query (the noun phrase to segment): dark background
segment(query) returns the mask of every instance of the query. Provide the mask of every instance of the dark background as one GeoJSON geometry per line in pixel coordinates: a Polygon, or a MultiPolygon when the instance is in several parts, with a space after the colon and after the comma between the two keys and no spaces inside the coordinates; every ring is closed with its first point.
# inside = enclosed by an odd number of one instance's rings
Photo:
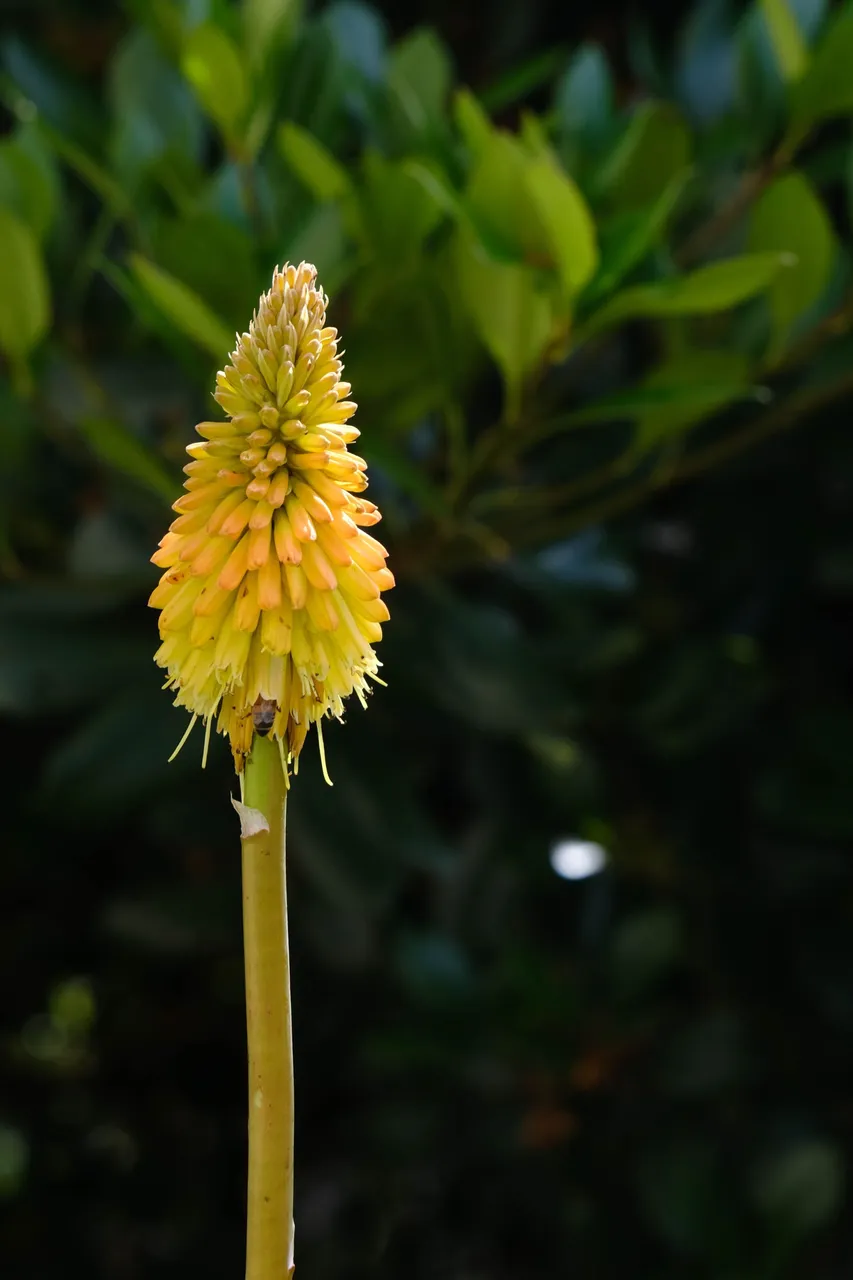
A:
{"type": "MultiPolygon", "coordinates": [[[[853,1274],[853,1225],[844,1190],[853,1132],[853,699],[853,452],[849,398],[730,461],[571,538],[523,549],[499,565],[457,566],[451,549],[419,567],[417,531],[370,445],[368,411],[359,414],[375,499],[390,508],[383,532],[400,578],[381,651],[388,687],[325,735],[335,790],[326,790],[310,742],[291,802],[290,858],[297,1086],[297,1275],[337,1278],[744,1280],[838,1280],[853,1274]],[[604,872],[576,883],[558,877],[548,859],[554,844],[569,837],[597,841],[608,853],[604,872]]],[[[185,722],[159,688],[146,556],[167,524],[167,507],[91,458],[66,427],[81,391],[71,364],[83,352],[129,417],[148,423],[173,474],[213,379],[213,360],[133,336],[124,301],[98,275],[78,308],[62,291],[99,215],[92,195],[68,178],[52,266],[58,322],[25,412],[2,380],[3,589],[0,595],[0,704],[4,767],[0,849],[0,1267],[4,1280],[235,1277],[243,1270],[245,1067],[238,842],[228,753],[221,743],[202,774],[195,743],[165,766],[185,722]]],[[[427,21],[449,46],[459,81],[484,91],[512,70],[591,38],[608,48],[623,101],[638,90],[632,31],[644,23],[666,57],[684,15],[680,6],[387,3],[380,6],[395,37],[427,21]]],[[[139,7],[85,4],[2,4],[4,50],[28,48],[59,85],[71,76],[98,115],[115,46],[138,21],[139,7]]],[[[523,104],[542,108],[551,71],[499,109],[512,127],[523,104]]],[[[257,294],[235,285],[234,311],[248,317],[257,294]]],[[[476,393],[478,407],[498,396],[488,378],[476,393]]]]}

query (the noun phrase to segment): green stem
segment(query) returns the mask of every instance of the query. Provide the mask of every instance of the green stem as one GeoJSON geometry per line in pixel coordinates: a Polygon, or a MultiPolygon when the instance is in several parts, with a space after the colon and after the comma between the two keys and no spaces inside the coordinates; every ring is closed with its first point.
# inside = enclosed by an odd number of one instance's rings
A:
{"type": "Polygon", "coordinates": [[[286,1280],[293,1268],[293,1162],[294,1096],[285,863],[286,789],[280,758],[274,743],[257,735],[245,771],[245,804],[262,812],[270,830],[242,839],[243,911],[249,1071],[249,1148],[246,1280],[286,1280]]]}

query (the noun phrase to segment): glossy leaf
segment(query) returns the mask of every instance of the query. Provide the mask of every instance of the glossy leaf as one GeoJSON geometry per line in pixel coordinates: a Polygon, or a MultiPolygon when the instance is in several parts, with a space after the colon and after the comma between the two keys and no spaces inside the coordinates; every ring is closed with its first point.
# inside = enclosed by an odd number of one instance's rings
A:
{"type": "Polygon", "coordinates": [[[585,44],[580,47],[555,88],[554,107],[559,125],[571,137],[576,137],[587,146],[598,145],[607,134],[614,108],[614,94],[612,78],[606,55],[598,44],[585,44]]]}
{"type": "Polygon", "coordinates": [[[386,69],[386,32],[381,18],[375,10],[359,0],[340,0],[330,6],[324,15],[324,22],[332,35],[337,53],[347,68],[370,84],[380,83],[386,69]]]}
{"type": "Polygon", "coordinates": [[[759,398],[751,381],[750,361],[740,351],[724,349],[688,350],[669,359],[646,379],[643,388],[647,395],[661,397],[657,406],[648,405],[638,414],[633,442],[635,450],[642,452],[670,438],[730,404],[759,398]]]}
{"type": "Polygon", "coordinates": [[[130,267],[136,280],[150,299],[177,329],[219,361],[224,359],[233,345],[233,335],[202,299],[184,284],[139,254],[134,252],[129,258],[130,267]]]}
{"type": "Polygon", "coordinates": [[[571,178],[555,163],[543,158],[530,163],[525,174],[525,182],[549,239],[559,274],[568,295],[572,297],[579,293],[594,274],[598,261],[598,252],[595,225],[585,200],[571,178]]]}
{"type": "Polygon", "coordinates": [[[595,191],[605,197],[614,209],[630,210],[642,207],[659,197],[662,190],[691,163],[692,144],[688,128],[678,111],[668,104],[649,102],[638,108],[625,132],[600,170],[595,182],[595,191]]]}
{"type": "Polygon", "coordinates": [[[113,470],[128,477],[161,498],[169,502],[173,501],[180,492],[179,478],[168,471],[157,454],[124,426],[110,419],[83,419],[80,424],[81,430],[87,442],[99,460],[113,470]]]}
{"type": "Polygon", "coordinates": [[[467,204],[472,218],[492,252],[510,259],[548,251],[548,239],[525,181],[530,161],[518,141],[505,132],[493,131],[478,155],[467,184],[466,193],[467,204]]]}
{"type": "Polygon", "coordinates": [[[801,136],[820,119],[837,115],[853,113],[853,76],[849,73],[853,62],[853,6],[847,4],[839,9],[831,20],[811,58],[808,68],[794,89],[792,97],[792,125],[796,135],[801,136]]]}
{"type": "Polygon", "coordinates": [[[246,112],[248,101],[248,86],[246,73],[237,47],[221,28],[212,23],[206,23],[193,29],[187,39],[181,57],[182,69],[205,111],[227,136],[235,136],[246,112]]]}
{"type": "Polygon", "coordinates": [[[242,13],[246,48],[251,65],[256,68],[263,65],[271,53],[275,53],[280,45],[287,42],[295,32],[304,7],[303,0],[243,0],[242,13]]]}
{"type": "Polygon", "coordinates": [[[507,387],[507,411],[511,418],[517,411],[524,377],[541,361],[552,334],[553,314],[550,301],[537,290],[534,273],[527,268],[495,261],[487,255],[468,232],[461,229],[456,238],[454,261],[461,296],[482,341],[501,370],[507,387]]]}
{"type": "Polygon", "coordinates": [[[749,365],[746,358],[735,352],[711,350],[684,354],[665,363],[637,387],[605,396],[569,413],[559,420],[559,425],[566,428],[618,421],[635,421],[647,424],[661,427],[661,435],[666,434],[671,424],[677,425],[720,405],[734,400],[755,398],[755,389],[749,385],[749,365]]]}
{"type": "Polygon", "coordinates": [[[28,226],[7,209],[0,208],[0,350],[15,360],[23,360],[46,333],[50,318],[50,291],[42,254],[34,235],[28,226]]]}
{"type": "Polygon", "coordinates": [[[795,15],[787,0],[761,0],[761,7],[768,29],[779,68],[785,81],[796,81],[801,77],[807,66],[808,52],[795,15]]]}
{"type": "Polygon", "coordinates": [[[479,101],[469,89],[459,89],[454,97],[453,112],[457,126],[468,149],[472,156],[478,157],[488,144],[492,134],[492,125],[486,112],[479,101]]]}
{"type": "Polygon", "coordinates": [[[616,295],[590,318],[584,327],[585,336],[637,317],[662,317],[684,315],[706,315],[728,310],[766,290],[781,272],[791,267],[790,256],[777,253],[757,253],[744,255],[702,267],[688,275],[652,284],[634,286],[616,295]]]}
{"type": "Polygon", "coordinates": [[[401,164],[386,160],[377,152],[369,152],[364,159],[364,182],[361,194],[361,216],[366,236],[374,248],[377,258],[395,264],[415,261],[425,239],[439,223],[444,212],[433,188],[420,181],[401,164]]]}
{"type": "Polygon", "coordinates": [[[27,127],[0,141],[0,206],[7,208],[28,224],[41,240],[46,236],[53,222],[59,198],[58,181],[53,161],[35,127],[27,127]]]}
{"type": "MultiPolygon", "coordinates": [[[[152,34],[138,28],[131,31],[122,42],[110,67],[109,90],[113,113],[110,153],[116,172],[110,176],[136,184],[165,156],[176,156],[183,167],[196,162],[200,154],[203,136],[203,119],[192,91],[178,69],[168,58],[152,34]]],[[[87,153],[97,163],[96,155],[90,149],[87,153]]]]}
{"type": "Polygon", "coordinates": [[[792,172],[779,179],[763,193],[753,210],[750,221],[749,244],[753,251],[777,250],[791,254],[795,260],[791,267],[778,275],[770,287],[769,300],[773,318],[774,341],[782,344],[795,322],[819,300],[827,288],[836,251],[835,237],[828,214],[809,181],[800,173],[792,172]]]}
{"type": "Polygon", "coordinates": [[[399,105],[408,126],[418,134],[433,130],[442,119],[451,86],[451,66],[445,47],[433,31],[424,29],[413,32],[396,46],[390,56],[388,70],[388,85],[399,105]]]}
{"type": "Polygon", "coordinates": [[[591,302],[612,291],[635,267],[639,266],[662,239],[669,221],[678,205],[691,177],[691,170],[685,170],[676,175],[655,201],[642,210],[621,214],[603,223],[600,230],[601,240],[601,254],[596,276],[590,281],[584,301],[591,302]]]}
{"type": "Polygon", "coordinates": [[[279,127],[279,139],[282,151],[289,165],[318,201],[326,201],[340,198],[351,190],[351,180],[345,168],[341,166],[331,153],[306,130],[288,120],[279,127]]]}

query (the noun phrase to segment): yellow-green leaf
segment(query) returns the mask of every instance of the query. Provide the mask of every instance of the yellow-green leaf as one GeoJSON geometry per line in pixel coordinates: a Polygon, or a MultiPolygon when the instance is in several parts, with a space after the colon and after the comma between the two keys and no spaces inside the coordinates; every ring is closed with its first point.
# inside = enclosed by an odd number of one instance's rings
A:
{"type": "Polygon", "coordinates": [[[828,285],[836,248],[835,237],[828,214],[807,178],[802,173],[792,172],[781,177],[762,194],[752,212],[749,235],[749,247],[756,251],[775,250],[790,253],[796,260],[789,269],[778,274],[770,286],[769,300],[773,318],[774,338],[777,343],[783,343],[795,321],[819,300],[828,285]]]}
{"type": "Polygon", "coordinates": [[[792,125],[795,136],[800,137],[820,119],[841,114],[853,114],[853,5],[846,5],[830,22],[819,43],[804,74],[794,87],[792,99],[792,125]]]}
{"type": "Polygon", "coordinates": [[[775,253],[757,253],[743,255],[702,267],[688,275],[650,284],[634,286],[617,294],[590,318],[582,330],[585,337],[633,318],[711,314],[728,310],[767,289],[780,271],[793,265],[790,255],[775,253]]]}
{"type": "Polygon", "coordinates": [[[246,47],[253,67],[258,67],[264,63],[270,52],[274,51],[289,39],[299,21],[303,8],[302,0],[244,0],[242,8],[246,47]]]}
{"type": "Polygon", "coordinates": [[[574,297],[592,277],[597,266],[598,256],[595,225],[585,200],[571,178],[550,159],[542,158],[528,164],[525,181],[549,238],[560,276],[569,297],[574,297]]]}
{"type": "Polygon", "coordinates": [[[419,132],[435,127],[442,119],[451,83],[452,73],[448,54],[443,44],[434,32],[427,28],[414,31],[397,44],[391,53],[387,74],[388,89],[399,104],[409,126],[419,132]]]}
{"type": "Polygon", "coordinates": [[[294,173],[319,201],[336,200],[351,191],[350,177],[346,170],[324,146],[306,130],[289,121],[281,125],[279,131],[279,141],[283,155],[294,173]]]}
{"type": "Polygon", "coordinates": [[[805,70],[808,59],[808,51],[794,13],[787,0],[760,0],[763,13],[776,59],[783,79],[789,82],[798,80],[805,70]]]}
{"type": "Polygon", "coordinates": [[[240,52],[224,31],[213,23],[204,23],[193,30],[188,36],[181,59],[182,69],[204,109],[227,137],[234,135],[243,119],[248,101],[247,79],[240,52]]]}
{"type": "Polygon", "coordinates": [[[634,440],[635,449],[642,451],[684,430],[738,400],[754,399],[758,393],[750,382],[750,366],[747,358],[742,352],[726,349],[690,351],[680,353],[655,370],[644,382],[643,390],[648,394],[661,396],[657,406],[650,405],[638,415],[634,440]]]}
{"type": "Polygon", "coordinates": [[[155,452],[120,424],[104,419],[88,419],[81,422],[81,428],[90,447],[98,459],[114,470],[125,475],[170,503],[177,495],[179,486],[177,478],[170,473],[155,452]]]}
{"type": "Polygon", "coordinates": [[[601,169],[595,182],[596,190],[613,207],[620,210],[630,210],[644,207],[657,198],[664,187],[690,164],[692,147],[690,132],[680,113],[672,105],[648,101],[637,109],[628,128],[601,169]]]}
{"type": "Polygon", "coordinates": [[[492,125],[486,112],[477,98],[468,90],[463,88],[456,93],[453,105],[454,116],[457,126],[468,149],[473,156],[478,156],[487,144],[493,132],[492,125]]]}
{"type": "Polygon", "coordinates": [[[546,248],[547,239],[535,206],[525,184],[526,171],[530,161],[517,139],[502,131],[492,131],[481,150],[469,179],[466,194],[469,211],[483,239],[487,241],[493,253],[515,258],[546,248]]]}
{"type": "Polygon", "coordinates": [[[0,348],[14,360],[23,360],[47,331],[50,316],[49,286],[41,250],[30,228],[9,210],[0,208],[0,348]]]}
{"type": "Polygon", "coordinates": [[[234,336],[220,319],[197,294],[180,281],[137,253],[132,253],[129,259],[130,268],[139,284],[151,300],[180,331],[219,360],[223,360],[233,346],[234,336]]]}
{"type": "Polygon", "coordinates": [[[657,200],[642,210],[621,213],[606,221],[600,229],[600,261],[597,272],[585,294],[585,302],[592,302],[611,292],[627,274],[646,258],[662,237],[667,224],[678,204],[692,175],[692,171],[688,169],[676,175],[661,192],[657,200]]]}
{"type": "Polygon", "coordinates": [[[0,141],[0,204],[18,215],[36,234],[39,239],[44,239],[55,217],[58,201],[58,186],[53,160],[34,125],[27,125],[0,141]]]}
{"type": "Polygon", "coordinates": [[[518,410],[523,379],[542,359],[553,333],[554,317],[550,300],[537,290],[534,272],[523,266],[498,262],[488,256],[467,228],[463,227],[458,230],[455,246],[456,277],[462,298],[480,337],[502,372],[506,386],[508,415],[511,419],[518,410]]]}

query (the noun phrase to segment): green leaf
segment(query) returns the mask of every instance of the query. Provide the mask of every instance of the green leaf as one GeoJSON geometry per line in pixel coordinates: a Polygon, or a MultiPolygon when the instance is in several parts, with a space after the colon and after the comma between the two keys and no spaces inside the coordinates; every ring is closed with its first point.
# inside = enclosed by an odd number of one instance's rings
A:
{"type": "Polygon", "coordinates": [[[2,60],[4,76],[4,96],[11,84],[5,77],[10,77],[16,93],[23,95],[26,116],[33,119],[33,107],[40,123],[48,122],[88,149],[97,146],[103,134],[103,108],[85,86],[82,78],[73,74],[67,61],[48,54],[45,43],[13,35],[14,26],[8,22],[3,27],[2,60]],[[42,55],[35,51],[40,44],[42,55]]]}
{"type": "Polygon", "coordinates": [[[762,11],[766,22],[776,59],[784,81],[797,81],[805,71],[808,60],[808,52],[795,15],[787,0],[760,0],[762,11]]]}
{"type": "Polygon", "coordinates": [[[23,360],[45,334],[50,321],[50,301],[49,286],[42,254],[35,237],[29,227],[10,211],[0,207],[0,349],[14,360],[23,360]]]}
{"type": "Polygon", "coordinates": [[[415,159],[404,159],[401,164],[401,169],[426,189],[437,206],[455,218],[463,218],[465,212],[456,189],[450,183],[444,171],[436,164],[415,159]]]}
{"type": "Polygon", "coordinates": [[[528,159],[547,159],[552,161],[558,170],[564,169],[549,139],[549,132],[545,121],[534,113],[526,109],[521,111],[517,136],[528,159]]]}
{"type": "MultiPolygon", "coordinates": [[[[547,175],[528,184],[528,175],[543,157],[531,155],[517,138],[503,131],[494,130],[482,148],[469,178],[465,193],[465,207],[485,246],[494,257],[510,261],[521,261],[546,268],[552,265],[555,255],[554,242],[555,226],[547,226],[540,211],[541,192],[552,193],[554,187],[559,185],[559,168],[554,181],[547,175]],[[534,194],[534,187],[541,190],[538,199],[534,194]]],[[[571,202],[577,215],[577,201],[572,201],[572,185],[568,179],[569,191],[561,190],[561,203],[571,202]]]]}
{"type": "Polygon", "coordinates": [[[139,254],[133,252],[129,258],[130,267],[137,281],[147,295],[178,329],[218,360],[222,360],[233,347],[233,335],[201,298],[184,284],[139,254]]]}
{"type": "Polygon", "coordinates": [[[155,452],[119,423],[103,419],[87,419],[80,422],[81,429],[90,447],[99,460],[112,469],[130,478],[171,504],[179,492],[179,481],[163,464],[155,452]]]}
{"type": "Polygon", "coordinates": [[[559,124],[571,137],[576,137],[588,147],[597,146],[606,135],[613,114],[614,100],[613,83],[607,58],[599,45],[588,43],[580,47],[555,89],[554,106],[559,124]]]}
{"type": "Polygon", "coordinates": [[[736,399],[756,399],[757,391],[748,381],[749,364],[740,353],[724,350],[685,353],[656,370],[639,386],[604,397],[558,418],[554,426],[564,428],[622,421],[647,421],[659,424],[665,433],[676,420],[688,421],[687,415],[697,415],[736,399]]]}
{"type": "Polygon", "coordinates": [[[584,198],[570,177],[554,163],[544,158],[535,161],[526,168],[525,181],[549,238],[563,284],[570,297],[576,296],[594,274],[598,261],[598,253],[595,225],[584,198]]]}
{"type": "Polygon", "coordinates": [[[185,216],[158,218],[149,242],[150,257],[165,271],[177,277],[189,288],[193,290],[230,326],[245,326],[247,301],[257,292],[258,276],[255,247],[250,233],[226,218],[197,209],[185,216]]]}
{"type": "Polygon", "coordinates": [[[58,155],[96,195],[100,197],[111,212],[130,218],[134,212],[133,200],[127,189],[104,168],[75,143],[65,138],[50,125],[41,124],[51,145],[58,155]]]}
{"type": "Polygon", "coordinates": [[[469,151],[474,157],[478,157],[487,146],[493,133],[493,129],[489,117],[478,99],[467,88],[461,88],[454,97],[453,110],[455,122],[469,151]]]}
{"type": "Polygon", "coordinates": [[[26,1181],[30,1160],[30,1147],[25,1135],[19,1130],[4,1123],[0,1127],[0,1199],[10,1199],[15,1196],[26,1181]]]}
{"type": "Polygon", "coordinates": [[[727,116],[733,105],[736,77],[736,51],[731,32],[731,16],[725,4],[713,0],[691,6],[687,18],[677,38],[674,54],[675,63],[672,74],[678,98],[689,118],[704,132],[727,116]]]}
{"type": "Polygon", "coordinates": [[[760,253],[743,255],[703,267],[688,275],[651,284],[634,286],[618,294],[593,315],[583,328],[583,338],[633,318],[710,314],[728,310],[767,289],[782,269],[791,265],[789,256],[778,253],[760,253]]]}
{"type": "Polygon", "coordinates": [[[606,198],[611,206],[620,210],[633,210],[647,205],[656,199],[667,185],[690,164],[692,147],[691,135],[680,113],[669,104],[648,101],[637,109],[625,133],[599,172],[595,182],[595,193],[606,198]]]}
{"type": "Polygon", "coordinates": [[[565,59],[565,48],[555,45],[510,68],[482,93],[483,101],[488,110],[496,114],[504,111],[514,104],[527,98],[536,90],[551,83],[565,59]]]}
{"type": "Polygon", "coordinates": [[[357,263],[348,239],[340,206],[331,202],[314,206],[305,222],[287,244],[286,256],[293,262],[309,261],[317,265],[319,276],[330,295],[336,294],[350,276],[357,263]]]}
{"type": "Polygon", "coordinates": [[[364,181],[361,191],[362,219],[366,234],[379,259],[398,265],[417,259],[426,238],[443,217],[444,208],[434,188],[410,172],[406,164],[387,160],[377,152],[368,151],[363,160],[364,181]]]}
{"type": "Polygon", "coordinates": [[[455,263],[460,293],[482,341],[502,371],[507,391],[507,415],[511,420],[518,411],[523,378],[541,361],[552,335],[554,320],[551,302],[537,290],[534,273],[525,267],[496,262],[486,254],[467,228],[461,227],[455,245],[455,263]]]}
{"type": "Polygon", "coordinates": [[[800,139],[820,119],[853,111],[853,5],[846,5],[835,16],[824,33],[803,76],[794,87],[791,103],[793,136],[800,139]]]}
{"type": "Polygon", "coordinates": [[[340,0],[328,8],[323,15],[322,21],[332,36],[336,52],[350,74],[350,78],[361,79],[369,84],[378,85],[383,81],[386,74],[386,30],[382,19],[373,7],[358,0],[340,0]]]}
{"type": "Polygon", "coordinates": [[[780,273],[771,285],[769,295],[775,343],[784,343],[794,323],[819,300],[828,285],[836,250],[835,236],[826,209],[803,173],[793,172],[780,178],[763,193],[752,211],[749,234],[749,248],[754,251],[774,250],[790,253],[797,260],[789,269],[780,273]]]}
{"type": "Polygon", "coordinates": [[[382,470],[402,492],[415,499],[423,509],[438,519],[446,519],[451,513],[439,488],[427,477],[422,466],[414,464],[406,458],[400,446],[374,439],[367,451],[367,461],[371,471],[374,466],[382,470]]]}
{"type": "Polygon", "coordinates": [[[307,131],[287,120],[280,127],[278,137],[284,157],[301,182],[308,188],[317,200],[324,201],[339,199],[351,191],[352,186],[349,174],[330,152],[307,131]]]}
{"type": "Polygon", "coordinates": [[[591,302],[612,291],[624,277],[642,262],[659,242],[692,176],[692,170],[687,169],[675,176],[653,203],[642,210],[622,213],[604,223],[600,229],[601,250],[599,268],[584,295],[584,302],[591,302]]]}
{"type": "Polygon", "coordinates": [[[133,182],[166,156],[172,156],[183,171],[200,159],[204,133],[204,123],[197,103],[187,83],[175,65],[167,58],[150,32],[135,28],[123,39],[111,63],[109,73],[109,97],[113,109],[110,148],[112,166],[120,183],[133,182]]]}
{"type": "Polygon", "coordinates": [[[418,134],[432,130],[442,120],[452,81],[452,70],[449,57],[443,44],[433,31],[425,29],[415,31],[395,46],[390,57],[387,76],[389,89],[396,99],[409,126],[418,134]]]}
{"type": "Polygon", "coordinates": [[[53,222],[59,197],[58,182],[54,162],[35,127],[28,124],[0,143],[0,204],[15,213],[42,239],[46,236],[53,222]]]}
{"type": "MultiPolygon", "coordinates": [[[[482,237],[493,253],[510,258],[523,256],[525,241],[529,247],[533,227],[539,225],[538,214],[525,185],[525,174],[529,161],[517,140],[505,132],[493,130],[479,153],[466,188],[466,198],[469,211],[482,237]]],[[[538,232],[533,238],[541,243],[545,236],[538,232]]]]}
{"type": "Polygon", "coordinates": [[[455,279],[449,247],[442,246],[440,255],[417,255],[401,269],[395,262],[386,272],[378,263],[373,270],[361,272],[352,294],[352,315],[362,318],[347,341],[347,372],[365,403],[371,403],[372,420],[379,430],[371,433],[371,443],[378,435],[403,435],[412,424],[423,423],[426,415],[442,410],[456,396],[460,380],[470,374],[477,351],[477,340],[455,279]]]}
{"type": "Polygon", "coordinates": [[[242,10],[245,44],[250,63],[256,69],[263,66],[270,56],[270,50],[274,52],[291,38],[299,22],[303,8],[302,0],[244,0],[242,10]]]}
{"type": "Polygon", "coordinates": [[[248,101],[247,79],[240,53],[234,43],[221,28],[212,23],[206,23],[193,29],[187,39],[181,58],[181,67],[206,113],[220,128],[227,137],[234,137],[243,119],[248,101]]]}
{"type": "Polygon", "coordinates": [[[837,1147],[818,1140],[804,1140],[766,1161],[757,1169],[752,1181],[752,1193],[758,1208],[765,1217],[775,1221],[786,1236],[799,1239],[822,1227],[836,1215],[843,1202],[845,1177],[843,1154],[837,1147]]]}
{"type": "Polygon", "coordinates": [[[634,441],[634,452],[641,452],[680,432],[734,402],[758,398],[760,393],[751,385],[749,360],[740,352],[728,349],[682,352],[659,367],[645,381],[642,388],[649,397],[660,397],[657,405],[650,404],[638,415],[634,441]]]}

